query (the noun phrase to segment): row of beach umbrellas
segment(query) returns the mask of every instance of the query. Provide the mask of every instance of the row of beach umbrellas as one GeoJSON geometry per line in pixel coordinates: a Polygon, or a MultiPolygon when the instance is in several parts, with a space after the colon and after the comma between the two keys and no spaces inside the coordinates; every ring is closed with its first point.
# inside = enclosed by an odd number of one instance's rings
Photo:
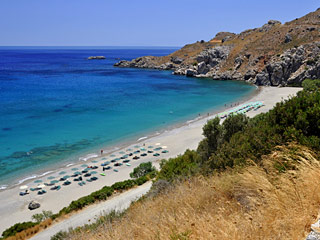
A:
{"type": "MultiPolygon", "coordinates": [[[[51,180],[50,183],[53,184],[57,183],[60,181],[55,179],[57,177],[53,176],[50,176],[46,179],[51,180]]],[[[35,183],[40,183],[36,186],[42,188],[46,186],[43,184],[39,184],[43,182],[43,180],[39,179],[38,179],[33,182],[35,183]]],[[[87,167],[89,166],[86,164],[82,164],[81,167],[86,168],[82,171],[90,172],[88,171],[92,169],[87,167]]],[[[79,175],[82,173],[76,170],[80,170],[79,169],[75,167],[70,170],[75,171],[74,174],[75,175],[79,175]]],[[[23,185],[19,187],[22,191],[23,190],[30,188],[26,185],[23,185]]],[[[140,148],[140,150],[145,151],[147,150],[143,147],[138,146],[140,145],[135,145],[134,148],[140,148]]],[[[66,174],[66,171],[63,171],[59,172],[59,175],[63,175],[66,174]]],[[[99,173],[96,171],[92,171],[89,173],[93,175],[99,173]]],[[[62,177],[62,178],[66,179],[70,178],[69,174],[62,177]]],[[[155,146],[159,146],[162,144],[160,143],[155,143],[155,146]]],[[[167,146],[163,146],[159,149],[165,149],[167,148],[167,146]]],[[[125,152],[124,151],[120,151],[119,154],[125,154],[125,152]]],[[[129,148],[125,151],[133,151],[131,150],[133,149],[129,148]]],[[[117,156],[114,154],[109,155],[112,157],[113,157],[117,156]]],[[[96,160],[91,161],[94,163],[95,163],[99,162],[96,160]]],[[[153,148],[153,146],[148,146],[149,149],[153,148]]],[[[124,155],[123,157],[129,157],[128,155],[124,155]]],[[[106,159],[105,157],[100,160],[106,160],[107,158],[106,159]]],[[[120,158],[116,158],[115,160],[120,160],[120,158]]],[[[169,152],[166,150],[165,150],[165,152],[169,152]]]]}

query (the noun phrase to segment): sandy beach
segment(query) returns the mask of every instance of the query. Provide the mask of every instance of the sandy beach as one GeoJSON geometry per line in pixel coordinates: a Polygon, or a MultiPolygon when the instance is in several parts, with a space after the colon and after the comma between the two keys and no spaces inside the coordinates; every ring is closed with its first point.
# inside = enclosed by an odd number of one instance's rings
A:
{"type": "MultiPolygon", "coordinates": [[[[44,182],[50,182],[47,177],[54,176],[56,180],[65,175],[70,175],[74,172],[73,168],[84,169],[81,165],[86,164],[90,166],[100,166],[96,171],[100,174],[102,171],[101,163],[123,156],[119,152],[123,151],[129,153],[128,149],[136,150],[135,145],[148,149],[148,146],[158,147],[159,146],[166,146],[167,153],[163,153],[159,150],[160,156],[156,157],[151,154],[145,157],[140,157],[140,160],[130,160],[131,167],[124,165],[117,168],[120,172],[115,172],[112,170],[105,171],[106,176],[95,175],[100,179],[96,181],[88,183],[84,186],[80,186],[75,182],[70,180],[72,183],[68,186],[64,186],[58,191],[51,191],[49,186],[45,187],[47,193],[43,195],[37,195],[37,191],[31,192],[27,195],[23,196],[19,196],[20,186],[19,186],[0,192],[0,213],[2,217],[0,221],[0,232],[18,222],[30,221],[33,214],[39,213],[43,210],[49,210],[55,213],[64,207],[68,205],[71,201],[87,195],[107,185],[130,178],[129,175],[132,170],[141,163],[151,161],[158,167],[160,159],[174,157],[185,152],[186,149],[195,149],[202,138],[202,128],[209,118],[213,118],[214,114],[209,116],[195,121],[191,121],[183,126],[167,131],[157,136],[142,140],[138,143],[132,144],[123,148],[114,153],[116,157],[111,157],[107,154],[91,159],[86,162],[80,162],[64,169],[65,174],[59,175],[60,170],[45,176],[41,179],[44,182]],[[41,203],[41,207],[32,211],[28,210],[28,205],[31,200],[41,203]]],[[[302,88],[291,88],[261,87],[260,91],[255,95],[244,103],[260,101],[265,105],[256,111],[251,111],[247,113],[250,118],[260,113],[268,111],[278,102],[296,94],[302,88]]],[[[28,185],[29,188],[38,186],[32,179],[28,182],[24,182],[23,185],[28,185]]]]}

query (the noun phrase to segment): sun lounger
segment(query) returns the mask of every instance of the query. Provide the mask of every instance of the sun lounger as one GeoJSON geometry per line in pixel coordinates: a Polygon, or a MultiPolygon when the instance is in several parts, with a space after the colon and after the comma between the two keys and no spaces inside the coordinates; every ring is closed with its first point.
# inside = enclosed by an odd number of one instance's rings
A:
{"type": "Polygon", "coordinates": [[[19,194],[20,196],[24,196],[30,193],[27,191],[23,191],[25,192],[20,192],[19,194]]]}
{"type": "Polygon", "coordinates": [[[43,189],[39,191],[38,190],[38,195],[42,195],[46,193],[47,192],[43,189]]]}
{"type": "Polygon", "coordinates": [[[52,190],[58,190],[62,188],[60,187],[62,186],[59,185],[55,186],[49,189],[52,190]]]}
{"type": "Polygon", "coordinates": [[[71,184],[71,182],[69,181],[67,181],[62,184],[66,186],[71,184]]]}

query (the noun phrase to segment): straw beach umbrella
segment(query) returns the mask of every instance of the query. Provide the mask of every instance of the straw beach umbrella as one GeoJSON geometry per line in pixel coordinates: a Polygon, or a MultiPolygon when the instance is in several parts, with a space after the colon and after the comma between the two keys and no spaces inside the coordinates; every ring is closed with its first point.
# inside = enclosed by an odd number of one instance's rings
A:
{"type": "Polygon", "coordinates": [[[154,145],[158,146],[162,144],[161,143],[157,143],[154,145]]]}

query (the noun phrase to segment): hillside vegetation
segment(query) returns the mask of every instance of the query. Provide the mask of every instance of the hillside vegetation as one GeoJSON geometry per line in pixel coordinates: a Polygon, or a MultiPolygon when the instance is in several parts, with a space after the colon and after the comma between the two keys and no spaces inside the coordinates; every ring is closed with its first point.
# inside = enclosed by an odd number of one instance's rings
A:
{"type": "Polygon", "coordinates": [[[320,164],[318,160],[320,155],[320,100],[319,81],[308,80],[303,84],[306,88],[290,99],[278,104],[269,112],[250,119],[243,115],[230,116],[221,124],[218,118],[209,121],[203,128],[204,140],[200,142],[197,151],[188,150],[182,155],[172,159],[162,161],[160,171],[149,195],[136,203],[120,218],[103,221],[91,228],[79,229],[65,235],[65,239],[303,239],[310,230],[310,226],[317,218],[320,201],[319,181],[320,177],[320,164]]]}
{"type": "Polygon", "coordinates": [[[314,222],[319,208],[320,198],[319,184],[320,172],[319,163],[310,149],[292,144],[284,147],[278,147],[273,153],[263,157],[260,165],[253,165],[245,168],[214,175],[209,177],[198,176],[179,184],[154,198],[141,201],[133,205],[123,218],[116,220],[112,223],[108,222],[91,231],[82,231],[74,233],[71,239],[178,239],[287,239],[303,239],[308,233],[310,224],[314,222]],[[289,163],[294,165],[295,169],[279,174],[277,165],[284,166],[289,163]]]}

